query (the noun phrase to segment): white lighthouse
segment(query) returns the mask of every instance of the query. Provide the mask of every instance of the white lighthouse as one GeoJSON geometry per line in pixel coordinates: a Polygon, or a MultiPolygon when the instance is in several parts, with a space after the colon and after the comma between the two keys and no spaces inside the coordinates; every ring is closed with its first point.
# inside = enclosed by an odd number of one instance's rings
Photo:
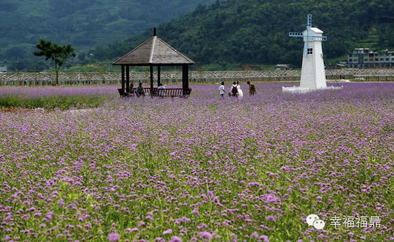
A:
{"type": "Polygon", "coordinates": [[[327,89],[327,85],[326,81],[325,70],[322,47],[322,41],[327,41],[327,37],[323,35],[323,31],[315,27],[312,27],[312,15],[308,13],[307,20],[307,28],[304,32],[300,33],[294,32],[290,32],[289,35],[291,37],[303,38],[304,44],[304,52],[302,64],[300,87],[283,87],[283,91],[312,91],[322,89],[327,89]]]}

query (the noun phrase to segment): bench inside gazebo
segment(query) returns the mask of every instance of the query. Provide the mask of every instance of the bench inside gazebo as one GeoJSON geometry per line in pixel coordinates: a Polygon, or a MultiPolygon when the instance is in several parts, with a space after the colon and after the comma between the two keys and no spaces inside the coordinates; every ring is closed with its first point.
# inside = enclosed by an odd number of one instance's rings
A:
{"type": "Polygon", "coordinates": [[[130,83],[133,83],[135,88],[136,86],[130,78],[130,67],[139,66],[146,66],[150,67],[150,87],[144,89],[145,95],[164,97],[186,97],[190,95],[191,91],[189,87],[188,71],[190,65],[195,63],[190,59],[165,42],[156,35],[156,29],[154,29],[152,37],[114,62],[113,65],[121,65],[122,85],[120,89],[118,89],[121,97],[125,97],[134,92],[135,94],[136,87],[134,90],[130,90],[130,83]],[[168,88],[162,89],[158,87],[161,83],[161,66],[182,66],[182,88],[168,88]],[[154,88],[154,67],[157,67],[157,87],[154,88]]]}

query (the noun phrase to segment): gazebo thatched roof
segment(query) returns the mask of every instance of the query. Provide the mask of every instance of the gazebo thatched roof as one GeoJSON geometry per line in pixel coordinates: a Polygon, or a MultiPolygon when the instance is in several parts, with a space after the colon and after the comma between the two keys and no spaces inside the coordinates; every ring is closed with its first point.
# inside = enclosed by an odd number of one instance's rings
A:
{"type": "Polygon", "coordinates": [[[184,55],[171,46],[155,35],[154,35],[139,46],[134,49],[117,60],[112,64],[117,65],[137,65],[141,66],[154,65],[190,65],[194,64],[194,61],[184,55]]]}

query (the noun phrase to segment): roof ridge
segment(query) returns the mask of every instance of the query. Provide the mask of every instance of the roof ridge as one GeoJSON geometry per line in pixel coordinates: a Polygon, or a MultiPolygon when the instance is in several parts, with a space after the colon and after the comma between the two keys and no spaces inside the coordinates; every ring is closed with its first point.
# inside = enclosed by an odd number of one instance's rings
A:
{"type": "Polygon", "coordinates": [[[153,60],[154,51],[157,38],[157,37],[155,34],[153,37],[152,45],[150,53],[149,62],[150,63],[152,64],[153,60]]]}
{"type": "Polygon", "coordinates": [[[152,36],[141,44],[136,47],[118,59],[112,64],[117,65],[173,65],[194,64],[195,62],[188,57],[177,50],[173,47],[157,36],[152,36]]]}
{"type": "Polygon", "coordinates": [[[142,43],[136,47],[134,48],[130,51],[125,54],[121,57],[119,58],[115,61],[113,62],[115,63],[126,57],[128,55],[138,49],[152,39],[154,36],[150,37],[150,38],[146,40],[142,43]]]}
{"type": "Polygon", "coordinates": [[[178,54],[180,55],[187,60],[192,63],[194,63],[194,61],[193,61],[189,58],[183,54],[173,47],[163,40],[161,38],[157,37],[158,39],[168,47],[174,51],[178,54]]]}

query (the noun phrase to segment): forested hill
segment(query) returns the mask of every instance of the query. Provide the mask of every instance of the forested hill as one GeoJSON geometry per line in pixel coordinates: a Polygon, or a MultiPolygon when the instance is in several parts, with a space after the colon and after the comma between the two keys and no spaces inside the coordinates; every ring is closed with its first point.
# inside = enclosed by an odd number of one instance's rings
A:
{"type": "MultiPolygon", "coordinates": [[[[313,25],[323,30],[328,39],[323,45],[325,58],[332,59],[345,56],[351,52],[354,47],[370,47],[374,49],[394,48],[394,0],[356,0],[352,1],[332,0],[323,1],[317,0],[218,0],[213,5],[207,6],[201,5],[194,12],[159,26],[158,35],[164,40],[189,56],[199,64],[220,64],[224,66],[248,64],[266,64],[287,63],[300,64],[302,56],[301,52],[303,47],[302,39],[288,38],[288,32],[302,32],[306,27],[306,17],[309,12],[313,15],[313,25]]],[[[117,43],[109,48],[99,48],[94,51],[96,57],[100,59],[112,59],[118,57],[138,44],[152,33],[148,30],[144,35],[126,40],[122,43],[117,43]]]]}
{"type": "Polygon", "coordinates": [[[168,21],[195,9],[199,3],[211,4],[215,0],[96,0],[0,0],[0,61],[10,61],[27,57],[32,55],[32,47],[38,43],[40,37],[63,44],[72,44],[77,51],[90,49],[116,41],[125,39],[140,33],[147,29],[160,23],[168,21]]]}

